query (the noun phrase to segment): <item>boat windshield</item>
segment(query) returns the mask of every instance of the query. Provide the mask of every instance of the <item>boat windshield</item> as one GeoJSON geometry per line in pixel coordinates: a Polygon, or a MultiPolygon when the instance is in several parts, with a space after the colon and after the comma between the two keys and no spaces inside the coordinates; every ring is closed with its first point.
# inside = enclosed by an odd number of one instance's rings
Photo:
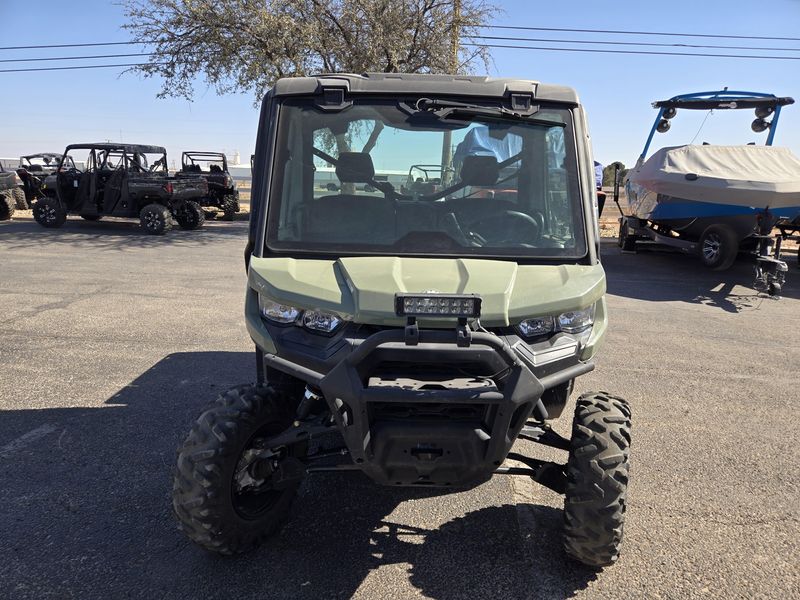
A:
{"type": "Polygon", "coordinates": [[[270,190],[266,252],[285,254],[312,253],[318,255],[423,255],[579,259],[587,252],[571,113],[567,108],[542,105],[533,118],[509,115],[491,107],[433,111],[418,109],[418,99],[382,100],[372,99],[357,100],[343,111],[324,111],[309,99],[289,99],[281,105],[270,190]]]}

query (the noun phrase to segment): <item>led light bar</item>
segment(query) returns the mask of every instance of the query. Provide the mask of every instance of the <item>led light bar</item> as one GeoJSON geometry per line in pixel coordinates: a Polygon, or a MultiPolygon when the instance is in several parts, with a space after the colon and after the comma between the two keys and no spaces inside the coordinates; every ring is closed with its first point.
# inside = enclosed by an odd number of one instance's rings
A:
{"type": "Polygon", "coordinates": [[[454,294],[448,295],[432,293],[423,293],[419,294],[395,294],[395,308],[397,316],[432,317],[443,317],[476,318],[480,316],[481,300],[479,296],[471,294],[454,294]]]}

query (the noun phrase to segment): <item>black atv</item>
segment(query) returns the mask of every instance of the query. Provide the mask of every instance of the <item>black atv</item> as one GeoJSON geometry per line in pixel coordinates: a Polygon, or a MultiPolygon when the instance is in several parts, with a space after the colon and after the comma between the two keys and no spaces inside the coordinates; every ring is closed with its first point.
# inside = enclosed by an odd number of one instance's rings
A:
{"type": "Polygon", "coordinates": [[[6,171],[0,162],[0,221],[11,219],[16,209],[24,210],[26,208],[22,181],[15,171],[6,171]]]}
{"type": "Polygon", "coordinates": [[[183,152],[181,171],[175,175],[179,178],[200,176],[208,182],[208,195],[200,201],[201,206],[217,208],[222,212],[224,220],[233,220],[236,213],[240,212],[239,193],[235,182],[228,171],[227,159],[224,153],[190,151],[183,152]]]}
{"type": "Polygon", "coordinates": [[[207,195],[207,183],[201,178],[184,178],[177,180],[168,175],[166,151],[163,147],[137,144],[92,143],[68,145],[56,171],[47,178],[41,187],[46,196],[37,200],[33,207],[34,219],[44,227],[51,228],[63,226],[68,213],[78,214],[86,220],[97,221],[104,217],[138,217],[144,230],[151,234],[162,234],[171,229],[173,217],[183,229],[192,230],[203,226],[205,217],[198,200],[207,195]],[[86,155],[84,170],[75,168],[74,154],[86,155]]]}
{"type": "MultiPolygon", "coordinates": [[[[46,178],[55,173],[62,159],[62,155],[55,153],[40,153],[21,156],[17,173],[23,183],[25,209],[31,208],[36,200],[45,196],[42,186],[46,178]]],[[[64,168],[69,169],[76,169],[71,157],[66,162],[64,168]]]]}

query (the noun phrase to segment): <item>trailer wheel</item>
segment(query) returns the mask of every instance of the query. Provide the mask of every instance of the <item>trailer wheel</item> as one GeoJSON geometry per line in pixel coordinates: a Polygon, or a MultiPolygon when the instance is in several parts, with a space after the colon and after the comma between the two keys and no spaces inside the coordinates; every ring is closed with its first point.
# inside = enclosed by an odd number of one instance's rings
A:
{"type": "Polygon", "coordinates": [[[306,456],[308,445],[305,440],[277,448],[263,448],[263,439],[280,433],[292,424],[293,408],[297,403],[286,388],[264,385],[241,385],[224,392],[211,408],[201,414],[178,452],[178,458],[172,493],[174,511],[182,531],[191,539],[206,550],[226,555],[247,552],[278,531],[288,517],[291,504],[301,481],[301,477],[285,477],[284,464],[300,465],[300,476],[305,468],[299,460],[306,456]]]}
{"type": "Polygon", "coordinates": [[[0,193],[0,221],[6,220],[10,220],[12,218],[15,211],[15,203],[12,196],[4,192],[0,193]]]}
{"type": "Polygon", "coordinates": [[[623,248],[626,236],[627,231],[627,227],[624,221],[621,217],[619,220],[619,224],[618,239],[617,244],[619,248],[623,248]]]}
{"type": "Polygon", "coordinates": [[[185,230],[196,230],[203,226],[205,219],[205,214],[201,206],[196,201],[187,201],[176,210],[176,220],[181,228],[185,230]]]}
{"type": "Polygon", "coordinates": [[[623,399],[603,392],[583,394],[577,401],[574,418],[567,471],[564,512],[564,549],[570,557],[589,566],[598,567],[608,566],[617,560],[622,540],[628,479],[631,413],[628,403],[623,399]]]}
{"type": "Polygon", "coordinates": [[[699,246],[700,256],[703,263],[706,267],[716,270],[725,270],[731,267],[737,256],[739,249],[739,243],[738,238],[733,229],[726,225],[710,225],[703,233],[700,239],[699,246]]]}
{"type": "Polygon", "coordinates": [[[164,206],[156,203],[152,203],[145,206],[140,213],[140,222],[142,227],[148,234],[157,235],[162,235],[169,231],[172,227],[171,214],[169,210],[164,206]]]}
{"type": "Polygon", "coordinates": [[[67,216],[65,211],[56,198],[48,197],[37,200],[33,208],[33,216],[37,223],[46,228],[56,228],[62,226],[66,221],[67,216]]]}
{"type": "Polygon", "coordinates": [[[630,252],[632,253],[636,251],[636,239],[635,235],[630,234],[630,231],[627,222],[624,218],[619,218],[619,224],[618,245],[622,250],[624,252],[630,252]]]}

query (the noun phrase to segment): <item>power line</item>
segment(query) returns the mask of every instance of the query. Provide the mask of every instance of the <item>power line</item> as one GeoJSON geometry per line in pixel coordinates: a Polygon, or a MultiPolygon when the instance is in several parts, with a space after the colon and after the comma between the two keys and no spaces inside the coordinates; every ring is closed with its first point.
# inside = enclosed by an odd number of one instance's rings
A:
{"type": "Polygon", "coordinates": [[[76,60],[109,58],[132,57],[150,56],[155,55],[152,53],[133,53],[129,54],[113,54],[103,55],[81,56],[53,57],[30,58],[18,59],[0,59],[0,63],[19,62],[57,61],[64,60],[76,60]]]}
{"type": "Polygon", "coordinates": [[[119,42],[109,42],[87,43],[63,44],[39,45],[20,46],[0,47],[0,50],[12,50],[33,49],[56,48],[88,47],[97,46],[128,45],[140,44],[143,45],[150,42],[121,41],[119,42]]]}
{"type": "Polygon", "coordinates": [[[466,46],[496,48],[551,51],[590,53],[615,54],[651,55],[670,56],[681,56],[712,57],[740,59],[760,59],[783,60],[800,60],[800,56],[796,57],[784,56],[746,55],[675,52],[620,50],[595,49],[579,48],[562,48],[492,44],[462,43],[466,46]]]}
{"type": "MultiPolygon", "coordinates": [[[[491,25],[483,25],[478,28],[483,29],[519,30],[532,31],[560,32],[583,33],[592,33],[622,35],[646,35],[679,37],[702,38],[731,39],[769,40],[778,41],[800,41],[800,38],[771,36],[753,36],[722,34],[713,34],[670,32],[637,31],[592,29],[539,27],[525,26],[491,25]]],[[[57,48],[86,47],[121,45],[143,45],[156,43],[152,41],[116,41],[112,42],[77,43],[69,44],[51,44],[18,46],[0,47],[0,50],[11,50],[57,48]]]]}
{"type": "Polygon", "coordinates": [[[70,66],[60,67],[41,67],[33,68],[11,69],[4,69],[0,70],[0,73],[19,72],[50,71],[64,70],[83,69],[105,68],[124,67],[149,66],[158,66],[168,63],[131,63],[127,64],[115,64],[93,65],[70,66]]]}
{"type": "Polygon", "coordinates": [[[700,34],[669,32],[657,32],[614,30],[584,29],[564,28],[552,28],[520,26],[488,25],[484,25],[479,28],[498,29],[562,32],[585,33],[595,33],[629,35],[646,35],[709,38],[734,39],[771,40],[780,41],[800,41],[800,38],[783,37],[761,36],[728,35],[718,34],[700,34]]]}
{"type": "Polygon", "coordinates": [[[496,36],[474,35],[466,36],[467,38],[508,41],[540,42],[555,43],[590,44],[605,45],[636,46],[659,47],[684,48],[696,48],[719,49],[738,50],[761,51],[783,51],[800,52],[800,48],[759,47],[741,46],[715,45],[706,45],[686,43],[669,43],[635,42],[588,40],[533,38],[496,36]]]}

